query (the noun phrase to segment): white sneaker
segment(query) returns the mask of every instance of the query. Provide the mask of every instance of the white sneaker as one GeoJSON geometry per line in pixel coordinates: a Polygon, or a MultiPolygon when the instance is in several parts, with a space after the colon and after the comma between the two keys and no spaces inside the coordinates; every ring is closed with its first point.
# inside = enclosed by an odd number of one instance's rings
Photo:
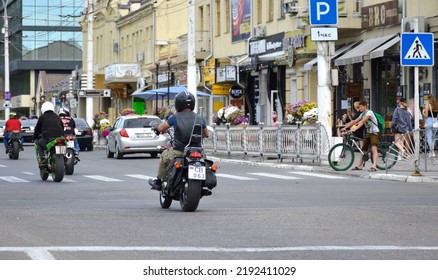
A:
{"type": "Polygon", "coordinates": [[[435,153],[432,151],[433,152],[429,152],[428,157],[430,158],[435,157],[435,153]]]}

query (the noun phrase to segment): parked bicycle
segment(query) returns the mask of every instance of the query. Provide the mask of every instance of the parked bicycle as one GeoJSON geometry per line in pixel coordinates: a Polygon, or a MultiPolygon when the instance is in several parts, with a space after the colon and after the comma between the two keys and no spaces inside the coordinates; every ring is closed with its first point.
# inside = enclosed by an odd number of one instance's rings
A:
{"type": "MultiPolygon", "coordinates": [[[[334,170],[339,171],[344,171],[350,168],[353,164],[355,160],[355,154],[361,153],[357,156],[363,156],[363,166],[371,157],[371,148],[368,149],[368,151],[363,151],[360,146],[358,142],[360,141],[369,142],[369,140],[356,137],[349,131],[347,131],[342,134],[345,136],[343,143],[336,144],[329,150],[328,159],[329,164],[334,170]]],[[[395,165],[397,161],[398,151],[392,147],[391,149],[391,143],[387,142],[380,142],[377,147],[378,153],[378,157],[376,167],[381,170],[390,169],[395,165]]]]}

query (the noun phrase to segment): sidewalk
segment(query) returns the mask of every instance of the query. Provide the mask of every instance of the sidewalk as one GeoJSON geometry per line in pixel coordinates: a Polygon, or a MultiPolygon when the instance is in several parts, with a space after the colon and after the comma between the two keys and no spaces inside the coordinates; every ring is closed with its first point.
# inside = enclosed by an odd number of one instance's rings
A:
{"type": "MultiPolygon", "coordinates": [[[[290,159],[285,160],[282,162],[278,162],[277,159],[265,158],[262,162],[259,157],[250,157],[246,160],[242,158],[229,158],[224,155],[211,155],[211,153],[207,153],[208,158],[214,161],[219,166],[223,163],[232,163],[245,165],[260,166],[300,171],[313,172],[344,176],[359,177],[367,179],[373,179],[417,183],[438,183],[438,167],[431,171],[430,165],[428,171],[424,171],[424,168],[420,168],[420,172],[422,176],[412,176],[414,169],[412,165],[406,162],[399,162],[391,169],[387,172],[384,170],[379,170],[375,172],[369,172],[367,171],[370,166],[370,162],[365,166],[364,170],[358,171],[351,170],[343,171],[335,171],[329,166],[327,162],[320,165],[303,162],[294,162],[290,159]]],[[[95,143],[94,148],[105,150],[105,145],[95,143]]]]}
{"type": "Polygon", "coordinates": [[[227,162],[239,164],[258,166],[264,166],[276,168],[310,172],[315,172],[335,175],[358,177],[369,179],[387,180],[394,181],[417,183],[429,183],[434,182],[438,183],[438,170],[430,170],[426,172],[420,168],[420,174],[423,176],[412,176],[414,168],[409,162],[397,162],[393,169],[388,170],[388,173],[384,170],[379,170],[375,172],[369,172],[367,171],[370,166],[370,162],[365,166],[364,170],[358,171],[351,170],[343,171],[335,171],[327,163],[323,163],[319,166],[315,164],[297,162],[293,162],[290,160],[279,162],[275,159],[266,159],[262,162],[258,157],[250,158],[248,160],[233,158],[228,158],[225,156],[210,156],[207,154],[209,159],[210,159],[220,166],[220,162],[227,162]]]}

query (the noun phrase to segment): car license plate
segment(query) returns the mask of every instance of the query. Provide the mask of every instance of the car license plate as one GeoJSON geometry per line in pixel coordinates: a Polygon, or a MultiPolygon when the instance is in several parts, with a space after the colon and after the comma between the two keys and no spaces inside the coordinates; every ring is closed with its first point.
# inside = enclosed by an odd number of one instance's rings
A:
{"type": "Polygon", "coordinates": [[[148,138],[148,134],[144,133],[137,133],[137,138],[148,138]]]}
{"type": "Polygon", "coordinates": [[[189,165],[188,174],[188,178],[190,179],[201,180],[205,180],[206,178],[206,170],[205,166],[199,166],[189,165]]]}

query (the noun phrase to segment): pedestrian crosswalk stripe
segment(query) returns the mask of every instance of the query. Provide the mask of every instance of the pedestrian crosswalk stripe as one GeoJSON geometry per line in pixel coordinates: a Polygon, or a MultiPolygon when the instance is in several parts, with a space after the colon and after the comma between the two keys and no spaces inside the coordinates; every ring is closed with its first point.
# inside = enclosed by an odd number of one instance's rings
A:
{"type": "Polygon", "coordinates": [[[0,165],[0,167],[8,167],[5,165],[0,165]]]}
{"type": "Polygon", "coordinates": [[[221,177],[233,179],[240,180],[257,180],[259,179],[242,176],[239,176],[227,174],[219,173],[215,175],[218,177],[221,177]]]}
{"type": "Polygon", "coordinates": [[[430,59],[430,56],[422,43],[418,36],[417,36],[413,42],[411,46],[405,56],[404,59],[423,59],[427,60],[430,59]]]}
{"type": "Polygon", "coordinates": [[[136,174],[126,174],[125,176],[131,177],[134,178],[147,180],[152,178],[153,179],[156,177],[146,176],[148,175],[136,174]]]}
{"type": "Polygon", "coordinates": [[[35,175],[35,173],[29,172],[21,172],[27,175],[35,175]]]}
{"type": "Polygon", "coordinates": [[[289,173],[299,175],[315,177],[331,179],[346,179],[346,177],[339,176],[333,175],[322,174],[311,172],[287,172],[289,173]]]}
{"type": "Polygon", "coordinates": [[[302,179],[302,178],[291,176],[280,175],[276,174],[266,173],[247,173],[250,174],[260,176],[272,178],[279,179],[288,180],[292,179],[294,180],[298,179],[302,179]]]}
{"type": "Polygon", "coordinates": [[[108,182],[120,182],[124,180],[121,180],[117,179],[104,176],[98,175],[86,175],[84,176],[91,179],[98,180],[108,182]]]}
{"type": "Polygon", "coordinates": [[[0,179],[13,183],[24,182],[29,182],[29,181],[22,179],[12,176],[1,176],[0,179]]]}

